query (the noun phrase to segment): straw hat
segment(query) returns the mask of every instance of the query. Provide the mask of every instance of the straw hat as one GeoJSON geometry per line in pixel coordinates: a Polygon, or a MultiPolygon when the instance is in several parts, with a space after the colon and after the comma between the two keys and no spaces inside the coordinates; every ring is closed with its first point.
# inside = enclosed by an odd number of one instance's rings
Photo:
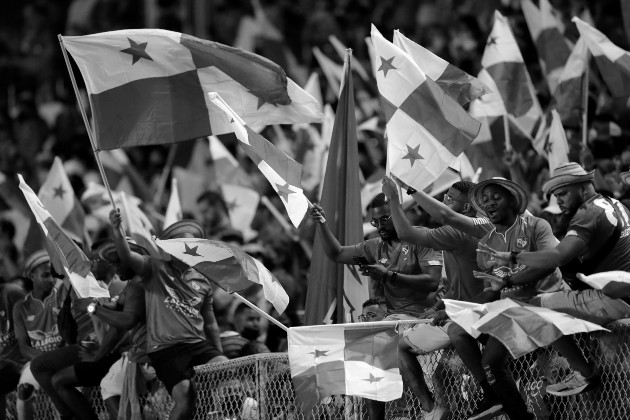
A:
{"type": "Polygon", "coordinates": [[[542,189],[545,194],[550,193],[561,187],[573,184],[592,181],[594,178],[594,170],[587,172],[580,164],[573,162],[569,162],[560,165],[556,168],[548,181],[543,184],[542,189]]]}
{"type": "Polygon", "coordinates": [[[30,277],[37,266],[38,267],[40,265],[50,263],[50,258],[46,250],[38,250],[31,254],[27,257],[24,263],[24,267],[23,272],[26,277],[30,277]]]}
{"type": "MultiPolygon", "coordinates": [[[[110,239],[103,242],[96,250],[99,257],[100,258],[111,263],[111,262],[119,260],[119,259],[113,239],[110,239]]],[[[129,244],[131,251],[138,253],[142,255],[149,255],[148,251],[143,247],[139,245],[131,238],[127,237],[126,239],[129,244]]]]}
{"type": "Polygon", "coordinates": [[[164,240],[177,238],[181,238],[185,234],[192,234],[194,238],[204,238],[205,236],[203,228],[201,224],[195,220],[189,219],[183,219],[185,220],[178,221],[174,223],[165,229],[158,237],[159,239],[164,240]]]}
{"type": "Polygon", "coordinates": [[[518,208],[518,214],[521,214],[525,212],[527,208],[528,202],[527,194],[523,188],[514,182],[501,177],[493,177],[493,178],[480,182],[471,189],[469,193],[469,198],[471,203],[477,212],[485,214],[485,207],[482,203],[482,193],[485,187],[489,185],[497,185],[507,190],[516,200],[518,208]]]}

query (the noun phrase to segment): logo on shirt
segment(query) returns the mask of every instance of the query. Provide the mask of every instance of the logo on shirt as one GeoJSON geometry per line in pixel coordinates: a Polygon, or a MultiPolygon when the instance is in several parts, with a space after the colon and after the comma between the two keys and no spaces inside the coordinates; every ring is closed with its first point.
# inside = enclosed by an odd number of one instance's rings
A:
{"type": "Polygon", "coordinates": [[[186,299],[182,298],[176,290],[170,287],[165,285],[166,292],[169,296],[166,297],[164,301],[171,309],[184,315],[190,318],[199,318],[201,315],[199,311],[196,307],[201,303],[201,298],[196,296],[190,299],[186,299]]]}
{"type": "Polygon", "coordinates": [[[387,258],[383,258],[378,261],[382,264],[386,264],[388,261],[388,259],[387,258]]]}
{"type": "Polygon", "coordinates": [[[526,237],[519,237],[516,242],[517,247],[522,248],[524,248],[528,245],[528,241],[526,237]]]}
{"type": "Polygon", "coordinates": [[[191,282],[191,286],[195,291],[199,291],[201,288],[199,284],[195,281],[193,281],[191,282]]]}
{"type": "Polygon", "coordinates": [[[28,315],[26,319],[26,320],[30,322],[34,320],[35,319],[35,315],[28,315]]]}
{"type": "Polygon", "coordinates": [[[403,245],[401,249],[401,250],[403,254],[403,255],[407,255],[409,252],[409,246],[407,245],[403,245]]]}

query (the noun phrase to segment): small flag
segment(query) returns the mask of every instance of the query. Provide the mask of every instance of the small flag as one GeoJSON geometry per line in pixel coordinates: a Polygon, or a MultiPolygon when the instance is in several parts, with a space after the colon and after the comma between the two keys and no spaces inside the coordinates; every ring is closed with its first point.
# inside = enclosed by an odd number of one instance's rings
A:
{"type": "Polygon", "coordinates": [[[253,187],[252,182],[250,177],[240,165],[238,161],[230,152],[219,138],[215,136],[209,136],[209,151],[211,160],[205,164],[209,164],[212,174],[212,183],[216,188],[223,184],[228,184],[239,185],[251,188],[253,187]]]}
{"type": "Polygon", "coordinates": [[[164,219],[163,230],[171,225],[176,222],[182,220],[183,216],[181,204],[177,179],[173,176],[171,183],[171,191],[164,219]]]}
{"type": "Polygon", "coordinates": [[[297,229],[308,209],[308,201],[301,188],[301,180],[302,166],[289,157],[266,139],[252,130],[227,104],[218,94],[212,91],[209,95],[212,102],[225,112],[230,118],[236,135],[240,142],[240,145],[268,180],[273,188],[278,194],[287,210],[290,220],[297,229]]]}
{"type": "Polygon", "coordinates": [[[398,346],[399,336],[394,324],[387,322],[369,322],[366,323],[326,325],[289,328],[288,336],[288,353],[291,375],[298,401],[306,418],[312,418],[311,410],[323,398],[338,394],[357,396],[379,401],[391,401],[401,397],[403,389],[402,380],[398,367],[398,346]]]}
{"type": "Polygon", "coordinates": [[[250,227],[256,213],[260,199],[260,195],[252,189],[236,185],[224,184],[220,186],[222,195],[227,208],[231,226],[236,229],[242,232],[245,242],[247,242],[256,236],[256,232],[250,227]]]}
{"type": "Polygon", "coordinates": [[[136,29],[115,31],[83,36],[62,37],[63,45],[75,60],[85,81],[92,107],[98,149],[102,150],[143,145],[172,143],[205,136],[229,133],[232,129],[228,118],[209,103],[206,92],[218,91],[228,104],[249,124],[257,128],[276,123],[317,122],[321,120],[320,104],[288,78],[280,66],[258,55],[214,42],[203,40],[184,34],[158,29],[136,29]]]}
{"type": "MultiPolygon", "coordinates": [[[[329,35],[328,39],[337,53],[340,59],[345,60],[345,56],[347,48],[335,35],[329,35]]],[[[369,81],[369,77],[368,73],[360,62],[352,55],[352,70],[356,72],[363,80],[367,82],[369,81]]]]}
{"type": "Polygon", "coordinates": [[[154,240],[158,247],[197,271],[229,293],[242,291],[250,287],[254,284],[261,284],[265,298],[272,304],[279,314],[283,313],[289,303],[289,297],[273,274],[266,269],[262,263],[238,248],[223,242],[213,240],[192,238],[184,239],[154,240]]]}
{"type": "Polygon", "coordinates": [[[465,105],[471,101],[490,92],[489,88],[479,80],[444,60],[430,51],[406,37],[400,31],[394,30],[394,44],[407,53],[421,69],[425,72],[426,76],[430,78],[438,84],[447,94],[461,105],[465,105]]]}
{"type": "Polygon", "coordinates": [[[585,41],[594,58],[603,77],[612,95],[616,97],[624,97],[630,95],[630,53],[613,44],[604,34],[577,17],[573,17],[572,21],[576,24],[581,36],[585,41]]]}
{"type": "Polygon", "coordinates": [[[325,55],[318,47],[313,47],[312,51],[326,79],[329,88],[335,99],[339,96],[340,89],[343,70],[342,66],[338,64],[325,55]]]}
{"type": "Polygon", "coordinates": [[[559,77],[558,84],[553,94],[556,108],[564,125],[568,126],[579,127],[582,121],[584,85],[583,81],[586,76],[589,63],[589,52],[584,38],[580,37],[574,46],[564,68],[559,77]]]}
{"type": "Polygon", "coordinates": [[[569,162],[569,148],[567,138],[558,112],[554,109],[552,109],[551,114],[552,116],[552,120],[548,135],[544,136],[542,139],[538,139],[533,143],[534,147],[539,154],[547,158],[549,165],[549,173],[553,173],[554,170],[563,163],[569,162]]]}

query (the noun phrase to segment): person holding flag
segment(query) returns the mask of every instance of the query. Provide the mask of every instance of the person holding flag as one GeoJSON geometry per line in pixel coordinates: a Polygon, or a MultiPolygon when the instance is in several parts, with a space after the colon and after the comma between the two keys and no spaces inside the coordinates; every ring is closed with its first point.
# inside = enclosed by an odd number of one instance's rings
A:
{"type": "MultiPolygon", "coordinates": [[[[192,417],[194,406],[194,391],[191,379],[194,373],[193,366],[202,364],[213,363],[229,360],[222,353],[219,330],[213,309],[213,289],[212,282],[185,264],[173,258],[166,260],[140,254],[132,251],[121,230],[122,216],[116,208],[110,212],[110,221],[113,227],[113,237],[117,252],[122,262],[142,277],[145,293],[148,355],[159,379],[164,383],[175,404],[169,416],[171,420],[188,419],[192,417]]],[[[159,239],[188,238],[204,238],[203,228],[197,221],[186,219],[174,223],[160,234],[159,239]]],[[[197,249],[193,247],[186,252],[194,253],[197,249]]]]}

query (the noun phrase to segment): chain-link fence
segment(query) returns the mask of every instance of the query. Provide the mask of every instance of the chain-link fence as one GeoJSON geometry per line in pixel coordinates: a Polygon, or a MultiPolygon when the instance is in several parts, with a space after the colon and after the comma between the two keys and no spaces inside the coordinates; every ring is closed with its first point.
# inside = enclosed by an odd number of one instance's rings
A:
{"type": "MultiPolygon", "coordinates": [[[[511,362],[512,372],[526,401],[537,419],[570,420],[630,420],[630,327],[617,323],[610,333],[581,334],[576,337],[586,356],[596,362],[601,373],[603,386],[598,390],[567,398],[554,397],[545,393],[545,387],[550,383],[555,383],[570,371],[567,362],[550,349],[541,349],[511,362]]],[[[291,381],[287,355],[283,353],[275,353],[250,356],[222,363],[197,367],[195,379],[196,399],[195,419],[222,420],[300,420],[304,418],[299,408],[291,381]]],[[[465,419],[481,398],[481,393],[475,381],[455,353],[449,349],[419,357],[427,382],[439,401],[452,412],[448,420],[465,419]]],[[[359,397],[334,396],[325,400],[313,409],[313,419],[318,420],[332,420],[336,419],[367,420],[367,411],[359,397]]],[[[160,385],[157,390],[141,398],[144,416],[148,420],[168,418],[172,402],[164,387],[160,385]]],[[[402,399],[385,404],[387,419],[422,419],[424,414],[417,399],[408,389],[402,399]]],[[[41,419],[58,419],[58,414],[46,396],[37,393],[34,418],[41,419]]],[[[85,389],[101,419],[107,419],[108,415],[97,388],[85,389]]],[[[7,419],[15,419],[15,393],[8,396],[7,419]]]]}

